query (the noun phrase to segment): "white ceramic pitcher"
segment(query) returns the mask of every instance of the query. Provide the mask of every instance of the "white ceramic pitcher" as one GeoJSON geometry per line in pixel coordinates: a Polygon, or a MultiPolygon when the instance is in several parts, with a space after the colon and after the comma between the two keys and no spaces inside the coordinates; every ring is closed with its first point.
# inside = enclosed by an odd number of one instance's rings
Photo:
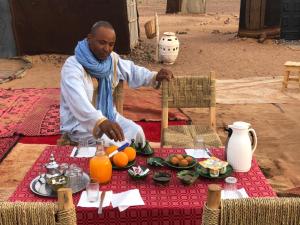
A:
{"type": "Polygon", "coordinates": [[[234,124],[227,126],[232,129],[232,134],[228,141],[227,150],[227,160],[234,170],[238,172],[247,172],[251,169],[252,156],[256,148],[257,144],[257,138],[256,133],[254,129],[250,128],[251,125],[248,123],[240,121],[236,122],[232,123],[234,124]],[[251,144],[251,141],[249,136],[249,132],[250,132],[253,138],[253,144],[251,144]]]}

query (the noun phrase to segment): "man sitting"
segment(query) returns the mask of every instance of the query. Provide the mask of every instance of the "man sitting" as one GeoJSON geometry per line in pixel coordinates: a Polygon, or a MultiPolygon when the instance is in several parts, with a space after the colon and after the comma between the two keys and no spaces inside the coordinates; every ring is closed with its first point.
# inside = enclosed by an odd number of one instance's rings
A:
{"type": "Polygon", "coordinates": [[[153,72],[143,67],[135,65],[132,61],[121,59],[117,53],[113,52],[116,36],[114,29],[111,24],[105,21],[99,21],[92,26],[91,30],[86,39],[79,41],[75,49],[75,55],[68,58],[63,66],[61,73],[61,81],[60,128],[62,133],[72,141],[78,143],[81,138],[87,139],[89,144],[93,144],[97,138],[103,138],[107,146],[115,142],[134,139],[136,144],[140,144],[143,148],[146,145],[144,132],[140,126],[132,121],[124,117],[117,112],[113,102],[113,92],[120,80],[124,80],[128,83],[129,87],[136,88],[143,86],[149,86],[158,87],[161,81],[165,79],[170,80],[173,76],[172,72],[163,68],[158,72],[153,72]],[[94,88],[98,88],[98,93],[94,94],[94,88]],[[93,80],[96,80],[96,87],[94,87],[93,80]],[[93,98],[95,103],[93,106],[93,98]]]}

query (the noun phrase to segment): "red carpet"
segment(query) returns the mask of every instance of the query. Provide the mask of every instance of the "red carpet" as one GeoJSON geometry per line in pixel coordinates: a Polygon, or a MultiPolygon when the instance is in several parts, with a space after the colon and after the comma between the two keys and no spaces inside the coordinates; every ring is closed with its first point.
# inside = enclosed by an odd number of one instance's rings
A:
{"type": "Polygon", "coordinates": [[[61,135],[53,135],[51,136],[24,136],[19,139],[19,142],[25,144],[43,144],[56,145],[57,141],[57,139],[59,139],[61,135]]]}
{"type": "Polygon", "coordinates": [[[19,136],[16,135],[11,137],[0,138],[0,162],[2,161],[9,152],[15,145],[18,142],[19,136]]]}
{"type": "Polygon", "coordinates": [[[0,137],[10,137],[16,134],[21,134],[31,136],[54,135],[59,133],[59,116],[58,112],[59,106],[59,97],[60,90],[52,88],[50,89],[41,89],[28,88],[24,89],[16,89],[12,90],[8,89],[0,89],[0,137]]]}

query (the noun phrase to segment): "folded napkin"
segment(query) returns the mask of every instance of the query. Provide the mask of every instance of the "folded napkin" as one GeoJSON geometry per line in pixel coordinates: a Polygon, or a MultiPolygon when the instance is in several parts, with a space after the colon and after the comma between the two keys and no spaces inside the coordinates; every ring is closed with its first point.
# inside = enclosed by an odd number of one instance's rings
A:
{"type": "Polygon", "coordinates": [[[111,201],[113,208],[118,207],[119,211],[121,212],[125,210],[129,207],[132,206],[145,205],[145,204],[142,198],[138,189],[135,189],[131,190],[115,194],[113,194],[111,201]]]}
{"type": "Polygon", "coordinates": [[[89,158],[95,156],[96,151],[96,147],[79,147],[81,148],[74,147],[71,153],[70,157],[83,158],[89,158]]]}
{"type": "Polygon", "coordinates": [[[128,171],[131,175],[135,176],[140,175],[138,176],[143,176],[147,174],[147,173],[151,171],[147,168],[144,170],[139,166],[137,167],[131,167],[133,168],[128,170],[128,171]]]}
{"type": "MultiPolygon", "coordinates": [[[[98,208],[100,204],[100,197],[102,192],[100,191],[99,193],[98,200],[94,202],[89,202],[87,198],[87,192],[85,191],[83,191],[80,197],[80,199],[77,205],[77,206],[84,207],[89,207],[98,208]]],[[[113,193],[112,191],[106,191],[104,201],[102,206],[103,208],[109,206],[110,204],[113,193]]]]}
{"type": "Polygon", "coordinates": [[[185,149],[186,154],[195,158],[210,158],[210,156],[208,155],[206,150],[204,149],[185,149]]]}
{"type": "Polygon", "coordinates": [[[234,199],[243,198],[247,198],[249,197],[245,189],[243,188],[240,189],[232,191],[224,190],[221,191],[221,198],[224,199],[234,199]]]}

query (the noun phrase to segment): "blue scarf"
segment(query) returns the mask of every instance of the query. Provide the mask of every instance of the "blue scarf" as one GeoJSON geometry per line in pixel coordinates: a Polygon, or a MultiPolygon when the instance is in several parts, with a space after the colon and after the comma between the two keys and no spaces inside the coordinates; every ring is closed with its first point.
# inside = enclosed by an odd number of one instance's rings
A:
{"type": "Polygon", "coordinates": [[[96,108],[102,112],[104,116],[110,120],[115,121],[117,115],[114,113],[113,102],[112,92],[111,81],[110,77],[112,73],[112,59],[111,54],[107,59],[103,60],[98,60],[93,54],[89,48],[88,41],[85,39],[77,43],[75,50],[75,56],[77,60],[93,77],[97,78],[99,85],[98,99],[97,100],[96,108]]]}

